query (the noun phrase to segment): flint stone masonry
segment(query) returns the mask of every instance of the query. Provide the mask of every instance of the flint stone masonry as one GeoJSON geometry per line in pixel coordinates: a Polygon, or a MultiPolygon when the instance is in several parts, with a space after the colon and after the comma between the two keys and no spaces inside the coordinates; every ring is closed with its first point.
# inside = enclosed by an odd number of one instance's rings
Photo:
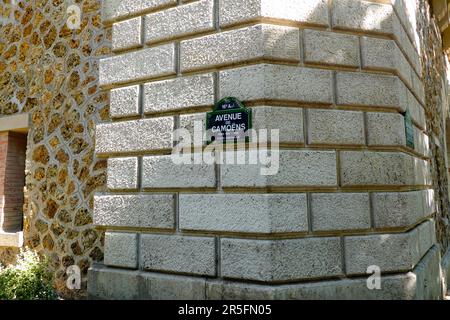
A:
{"type": "Polygon", "coordinates": [[[127,268],[137,268],[138,264],[137,253],[137,234],[133,233],[127,233],[105,232],[105,251],[104,264],[110,266],[120,267],[127,268]]]}
{"type": "Polygon", "coordinates": [[[94,213],[93,222],[95,226],[124,228],[125,227],[145,228],[168,229],[173,229],[175,224],[174,199],[174,195],[170,194],[153,194],[151,195],[98,195],[94,197],[94,213]]]}
{"type": "MultiPolygon", "coordinates": [[[[212,188],[216,186],[215,171],[214,165],[205,164],[205,163],[198,164],[194,163],[194,159],[191,158],[192,164],[177,164],[173,162],[172,155],[166,156],[158,156],[144,157],[142,163],[143,169],[142,184],[142,188],[212,188]]],[[[201,157],[201,154],[196,154],[201,157]]]]}
{"type": "MultiPolygon", "coordinates": [[[[223,164],[221,170],[221,180],[223,188],[240,187],[270,187],[315,186],[336,186],[337,182],[336,163],[336,153],[333,151],[304,151],[280,150],[279,157],[279,171],[274,175],[261,175],[261,168],[269,168],[270,166],[261,163],[257,164],[241,164],[227,164],[223,164]]],[[[225,151],[225,159],[229,156],[225,151]]],[[[245,156],[249,157],[248,151],[245,156]]]]}
{"type": "Polygon", "coordinates": [[[245,101],[256,100],[286,100],[304,102],[312,102],[330,104],[332,103],[332,71],[279,65],[261,64],[260,65],[250,66],[233,69],[220,72],[219,77],[219,90],[220,96],[235,96],[241,100],[245,101]]]}
{"type": "Polygon", "coordinates": [[[311,199],[312,231],[319,231],[342,230],[362,229],[366,229],[370,228],[370,204],[369,195],[366,193],[341,193],[337,194],[329,193],[319,193],[321,194],[312,193],[311,199]]]}
{"type": "Polygon", "coordinates": [[[181,36],[208,31],[214,28],[213,14],[214,0],[202,0],[180,6],[170,9],[150,14],[145,17],[145,42],[153,42],[169,38],[179,37],[181,36]]]}
{"type": "Polygon", "coordinates": [[[180,45],[181,65],[182,72],[198,69],[221,65],[226,65],[258,59],[286,60],[291,61],[299,61],[300,57],[299,32],[298,28],[261,24],[236,30],[228,31],[189,40],[181,41],[180,45]]]}
{"type": "Polygon", "coordinates": [[[112,47],[113,50],[121,50],[134,48],[138,47],[142,45],[141,40],[141,17],[130,19],[125,21],[113,24],[113,28],[112,47]]]}
{"type": "Polygon", "coordinates": [[[110,116],[113,118],[126,117],[130,117],[139,115],[139,86],[138,85],[134,86],[126,87],[111,90],[110,95],[110,116]]]}
{"type": "Polygon", "coordinates": [[[380,146],[384,145],[391,146],[406,146],[406,142],[404,118],[405,117],[398,113],[373,113],[369,112],[367,115],[368,144],[372,146],[380,146]]]}
{"type": "Polygon", "coordinates": [[[138,159],[135,157],[128,157],[126,158],[109,158],[107,164],[107,187],[110,189],[138,189],[138,159]]]}
{"type": "Polygon", "coordinates": [[[339,238],[327,238],[310,238],[286,240],[263,240],[221,239],[221,273],[223,277],[229,278],[262,281],[269,282],[339,276],[343,274],[341,258],[341,244],[339,238]]]}
{"type": "Polygon", "coordinates": [[[167,44],[156,47],[148,48],[103,59],[100,60],[99,69],[99,84],[102,86],[125,83],[125,82],[134,81],[163,76],[171,75],[176,73],[175,66],[175,48],[174,44],[167,44]]]}
{"type": "Polygon", "coordinates": [[[199,75],[155,82],[144,84],[144,112],[149,113],[170,111],[191,108],[189,107],[209,106],[214,104],[214,82],[212,74],[205,74],[203,75],[199,75]]]}
{"type": "Polygon", "coordinates": [[[167,6],[177,4],[177,0],[104,0],[102,4],[103,4],[103,20],[108,21],[144,12],[148,10],[153,10],[167,6]]]}
{"type": "Polygon", "coordinates": [[[142,152],[163,149],[167,149],[172,147],[172,134],[174,122],[172,117],[157,118],[109,123],[98,124],[96,127],[96,144],[95,149],[97,154],[110,154],[119,153],[142,152]]]}
{"type": "Polygon", "coordinates": [[[303,42],[305,62],[310,63],[319,63],[355,67],[359,67],[360,63],[359,52],[359,38],[356,36],[306,29],[303,33],[304,42],[303,42]]]}
{"type": "Polygon", "coordinates": [[[331,144],[354,145],[365,145],[364,120],[363,112],[353,111],[329,110],[315,109],[311,109],[307,111],[308,117],[308,123],[309,131],[308,144],[331,144]]]}
{"type": "Polygon", "coordinates": [[[161,235],[143,234],[141,236],[140,251],[142,266],[145,270],[164,271],[179,273],[215,276],[216,272],[215,254],[216,250],[215,239],[208,237],[194,237],[170,235],[161,235]]]}
{"type": "Polygon", "coordinates": [[[327,0],[310,0],[306,1],[288,0],[283,0],[283,4],[278,3],[270,0],[219,0],[220,20],[221,26],[226,26],[244,22],[253,21],[262,18],[273,18],[311,24],[328,25],[328,11],[327,0]]]}
{"type": "Polygon", "coordinates": [[[180,228],[186,230],[198,230],[232,232],[264,233],[291,232],[303,232],[308,231],[307,204],[306,194],[217,194],[213,195],[207,194],[181,194],[179,200],[179,210],[180,228]]]}

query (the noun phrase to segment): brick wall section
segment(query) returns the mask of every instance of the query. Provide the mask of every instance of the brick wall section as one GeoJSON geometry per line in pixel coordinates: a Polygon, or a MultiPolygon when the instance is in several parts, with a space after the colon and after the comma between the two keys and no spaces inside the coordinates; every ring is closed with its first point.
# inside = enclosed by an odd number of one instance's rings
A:
{"type": "Polygon", "coordinates": [[[26,135],[12,132],[2,132],[0,136],[0,194],[2,199],[2,203],[0,215],[0,230],[7,232],[15,232],[22,230],[24,197],[23,191],[25,180],[25,164],[26,142],[26,135]]]}
{"type": "MultiPolygon", "coordinates": [[[[96,131],[96,155],[108,158],[108,193],[95,196],[94,224],[107,230],[105,266],[91,270],[90,293],[97,297],[208,298],[272,298],[270,285],[300,281],[334,279],[331,285],[337,289],[358,284],[370,264],[379,264],[383,272],[398,274],[400,281],[393,284],[400,297],[408,276],[404,273],[413,270],[434,244],[434,210],[424,109],[424,90],[420,74],[421,66],[413,31],[404,16],[399,15],[403,5],[366,1],[342,0],[276,1],[254,0],[200,0],[187,3],[174,1],[128,1],[104,0],[104,23],[113,28],[117,54],[100,62],[100,84],[104,90],[110,90],[113,121],[98,125],[96,131]],[[176,167],[167,156],[171,149],[170,130],[181,127],[192,130],[193,119],[203,119],[214,103],[225,96],[236,96],[255,111],[254,128],[280,128],[281,145],[279,174],[261,177],[258,166],[233,165],[176,167]],[[415,149],[406,147],[403,111],[411,112],[415,134],[415,149]],[[256,281],[261,285],[256,289],[239,281],[256,281]],[[114,290],[122,283],[130,283],[122,290],[114,290]],[[231,289],[226,280],[238,281],[231,289]]],[[[295,284],[293,296],[301,296],[306,288],[295,284]]],[[[380,297],[393,296],[392,292],[381,290],[380,297]]],[[[330,294],[319,289],[318,298],[330,294]]]]}

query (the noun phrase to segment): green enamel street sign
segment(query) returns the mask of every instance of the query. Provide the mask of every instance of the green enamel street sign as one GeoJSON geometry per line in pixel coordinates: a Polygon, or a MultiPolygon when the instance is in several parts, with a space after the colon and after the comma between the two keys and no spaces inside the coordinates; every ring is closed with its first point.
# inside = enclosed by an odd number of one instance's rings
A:
{"type": "Polygon", "coordinates": [[[209,144],[216,139],[225,143],[231,141],[235,142],[245,140],[246,141],[250,140],[245,135],[248,129],[251,129],[252,125],[252,114],[251,109],[247,109],[241,101],[233,97],[228,97],[219,101],[215,106],[213,111],[206,114],[206,129],[208,133],[207,142],[209,144]]]}
{"type": "Polygon", "coordinates": [[[409,110],[408,108],[404,114],[405,131],[406,139],[406,146],[412,148],[413,150],[415,145],[414,142],[414,130],[411,117],[409,110]]]}

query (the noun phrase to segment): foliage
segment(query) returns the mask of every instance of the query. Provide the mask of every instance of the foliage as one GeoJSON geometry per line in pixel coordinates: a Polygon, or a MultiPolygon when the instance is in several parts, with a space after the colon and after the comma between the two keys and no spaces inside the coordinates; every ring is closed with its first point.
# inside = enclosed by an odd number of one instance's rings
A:
{"type": "Polygon", "coordinates": [[[56,295],[52,285],[52,274],[48,269],[48,263],[47,259],[42,259],[34,252],[30,250],[21,250],[15,265],[11,265],[5,268],[0,267],[0,300],[45,300],[56,299],[56,295]]]}

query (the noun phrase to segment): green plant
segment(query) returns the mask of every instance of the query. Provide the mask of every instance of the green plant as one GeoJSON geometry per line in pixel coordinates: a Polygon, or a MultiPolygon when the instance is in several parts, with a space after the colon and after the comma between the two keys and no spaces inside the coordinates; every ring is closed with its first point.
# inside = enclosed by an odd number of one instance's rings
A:
{"type": "Polygon", "coordinates": [[[21,250],[15,265],[11,265],[5,268],[0,267],[0,300],[9,300],[13,299],[18,300],[44,300],[55,299],[56,295],[52,285],[53,279],[51,272],[48,269],[48,263],[47,259],[40,259],[36,253],[30,250],[21,250]]]}

